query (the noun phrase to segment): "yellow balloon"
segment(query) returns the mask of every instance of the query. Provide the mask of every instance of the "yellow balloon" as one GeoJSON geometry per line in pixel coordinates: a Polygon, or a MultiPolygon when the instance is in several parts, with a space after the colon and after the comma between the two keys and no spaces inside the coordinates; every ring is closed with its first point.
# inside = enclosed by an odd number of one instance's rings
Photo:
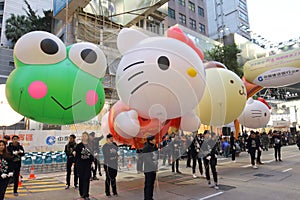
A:
{"type": "Polygon", "coordinates": [[[217,126],[225,125],[231,122],[239,116],[242,112],[245,106],[247,98],[246,89],[242,81],[236,74],[229,70],[221,68],[210,68],[206,70],[206,86],[204,94],[200,102],[196,108],[196,112],[199,116],[202,124],[217,126]]]}

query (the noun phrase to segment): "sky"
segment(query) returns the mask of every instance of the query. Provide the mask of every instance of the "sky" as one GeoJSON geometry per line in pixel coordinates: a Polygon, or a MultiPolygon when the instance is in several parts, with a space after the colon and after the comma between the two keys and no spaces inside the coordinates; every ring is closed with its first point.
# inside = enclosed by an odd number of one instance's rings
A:
{"type": "Polygon", "coordinates": [[[248,12],[250,26],[250,30],[254,33],[258,34],[265,38],[273,43],[280,42],[288,41],[289,39],[300,38],[300,22],[299,24],[300,16],[300,0],[247,0],[248,12]]]}

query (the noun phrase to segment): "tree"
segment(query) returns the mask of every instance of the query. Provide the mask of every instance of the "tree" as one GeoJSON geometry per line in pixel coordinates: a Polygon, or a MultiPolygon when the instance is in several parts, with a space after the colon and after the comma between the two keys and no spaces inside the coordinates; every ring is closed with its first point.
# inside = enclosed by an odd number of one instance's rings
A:
{"type": "Polygon", "coordinates": [[[11,14],[11,16],[10,18],[6,20],[6,27],[5,34],[7,39],[11,41],[14,45],[18,39],[23,35],[31,31],[30,23],[28,19],[23,15],[22,16],[18,15],[11,14]]]}
{"type": "Polygon", "coordinates": [[[51,32],[52,15],[52,11],[50,10],[43,10],[44,16],[42,17],[37,15],[37,11],[32,10],[31,6],[30,5],[27,1],[28,0],[24,0],[25,3],[28,9],[24,9],[26,13],[26,15],[17,15],[11,14],[11,17],[6,20],[6,27],[5,34],[7,39],[12,41],[13,45],[14,45],[19,38],[23,35],[29,32],[39,30],[44,31],[51,32]]]}
{"type": "Polygon", "coordinates": [[[240,49],[237,48],[236,44],[230,44],[232,45],[216,46],[209,51],[206,51],[205,54],[206,59],[210,61],[217,61],[222,63],[230,70],[234,72],[240,77],[242,77],[243,73],[243,70],[239,65],[237,61],[237,54],[241,52],[240,49]]]}

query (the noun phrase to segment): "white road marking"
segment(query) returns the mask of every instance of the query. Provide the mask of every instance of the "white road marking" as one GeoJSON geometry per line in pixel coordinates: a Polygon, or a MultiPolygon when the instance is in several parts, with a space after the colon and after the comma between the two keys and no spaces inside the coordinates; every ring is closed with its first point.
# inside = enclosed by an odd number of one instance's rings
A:
{"type": "Polygon", "coordinates": [[[248,165],[240,166],[243,168],[251,167],[253,165],[250,164],[248,165]]]}
{"type": "Polygon", "coordinates": [[[289,171],[293,169],[291,168],[281,171],[284,173],[289,171]]]}
{"type": "Polygon", "coordinates": [[[203,200],[207,199],[220,195],[224,193],[225,192],[220,192],[213,194],[202,198],[200,199],[198,200],[203,200]]]}

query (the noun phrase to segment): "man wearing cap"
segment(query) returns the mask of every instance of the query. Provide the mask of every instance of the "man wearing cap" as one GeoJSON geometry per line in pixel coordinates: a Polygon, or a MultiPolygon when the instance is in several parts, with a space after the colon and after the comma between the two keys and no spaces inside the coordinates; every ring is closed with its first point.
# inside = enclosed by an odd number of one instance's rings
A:
{"type": "Polygon", "coordinates": [[[144,200],[153,200],[154,183],[155,183],[157,168],[158,170],[158,159],[157,154],[158,150],[156,146],[156,140],[154,136],[149,136],[148,138],[147,136],[147,141],[143,149],[144,169],[145,180],[144,189],[144,200]]]}
{"type": "Polygon", "coordinates": [[[99,141],[103,139],[103,136],[99,137],[95,137],[95,132],[91,132],[89,135],[89,139],[90,143],[89,145],[91,146],[92,152],[94,156],[94,159],[95,167],[96,168],[92,169],[92,176],[91,180],[99,180],[96,175],[97,169],[98,169],[100,177],[101,175],[102,177],[101,168],[101,167],[99,159],[99,141]]]}
{"type": "Polygon", "coordinates": [[[104,158],[104,169],[106,174],[105,187],[105,192],[107,197],[111,197],[110,190],[110,184],[112,188],[113,195],[117,197],[118,196],[116,184],[116,178],[118,170],[118,147],[116,143],[114,142],[113,141],[113,136],[110,134],[108,134],[106,138],[107,138],[107,143],[103,145],[102,150],[104,158]]]}
{"type": "Polygon", "coordinates": [[[24,149],[23,146],[20,145],[19,141],[19,137],[16,135],[15,134],[12,138],[12,142],[8,145],[7,149],[10,154],[11,154],[12,158],[13,175],[14,185],[14,196],[18,196],[18,185],[19,177],[21,166],[21,157],[25,155],[24,149]]]}
{"type": "Polygon", "coordinates": [[[78,174],[77,169],[75,164],[75,160],[74,153],[76,146],[77,145],[75,140],[76,138],[77,137],[73,134],[72,133],[69,137],[69,142],[65,145],[65,149],[64,152],[66,153],[67,159],[66,167],[67,171],[66,182],[66,188],[64,189],[69,189],[70,185],[71,170],[72,166],[73,164],[74,166],[74,172],[73,170],[74,176],[74,186],[76,190],[78,187],[78,174]]]}

